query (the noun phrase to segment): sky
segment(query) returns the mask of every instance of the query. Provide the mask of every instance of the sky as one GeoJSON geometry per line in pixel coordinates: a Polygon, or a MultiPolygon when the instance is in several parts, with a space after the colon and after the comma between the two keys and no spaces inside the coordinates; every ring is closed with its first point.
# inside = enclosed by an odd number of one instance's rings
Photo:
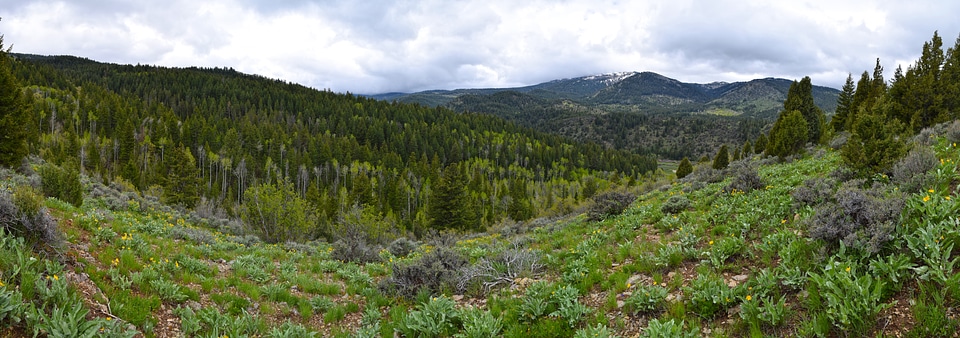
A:
{"type": "Polygon", "coordinates": [[[444,89],[525,86],[558,79],[624,71],[651,71],[686,82],[742,81],[768,77],[795,79],[810,76],[815,84],[839,88],[850,72],[856,80],[864,70],[872,70],[878,57],[889,79],[898,65],[909,66],[917,60],[924,44],[938,30],[946,49],[954,45],[960,32],[960,1],[919,0],[913,1],[763,1],[741,0],[722,1],[514,0],[335,1],[287,0],[0,0],[0,34],[15,53],[80,56],[103,62],[184,67],[231,67],[239,71],[294,82],[319,89],[366,94],[444,89]]]}

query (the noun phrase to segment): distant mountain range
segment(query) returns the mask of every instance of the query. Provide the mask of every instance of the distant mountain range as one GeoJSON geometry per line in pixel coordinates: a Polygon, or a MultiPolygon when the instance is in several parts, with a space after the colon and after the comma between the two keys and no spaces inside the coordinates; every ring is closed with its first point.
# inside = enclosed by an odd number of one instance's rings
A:
{"type": "MultiPolygon", "coordinates": [[[[747,141],[752,141],[771,124],[780,111],[792,80],[767,78],[741,82],[686,83],[651,72],[625,72],[556,80],[530,86],[510,88],[435,90],[412,93],[390,93],[371,96],[378,99],[433,106],[443,106],[459,112],[491,114],[536,130],[557,134],[581,141],[596,142],[611,147],[653,153],[666,159],[695,158],[712,154],[723,144],[740,147],[747,141]]],[[[812,92],[816,104],[830,116],[835,110],[839,90],[815,85],[812,92]]]]}
{"type": "MultiPolygon", "coordinates": [[[[444,90],[434,90],[411,93],[391,93],[371,95],[375,99],[413,103],[430,106],[447,106],[460,97],[466,95],[488,96],[497,93],[508,91],[529,95],[536,98],[569,100],[584,105],[608,110],[629,111],[644,113],[700,113],[745,116],[764,118],[775,118],[781,107],[792,80],[773,78],[758,79],[745,82],[715,82],[706,84],[686,83],[651,72],[623,72],[556,80],[524,87],[444,90]]],[[[815,85],[813,92],[816,103],[829,115],[835,111],[839,90],[815,85]]]]}

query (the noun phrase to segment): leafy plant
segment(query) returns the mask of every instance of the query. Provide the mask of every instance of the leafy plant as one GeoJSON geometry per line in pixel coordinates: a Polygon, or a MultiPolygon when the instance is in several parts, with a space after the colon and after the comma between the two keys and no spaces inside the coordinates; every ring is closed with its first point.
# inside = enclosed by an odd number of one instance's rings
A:
{"type": "Polygon", "coordinates": [[[498,336],[503,327],[501,319],[494,317],[490,312],[474,308],[469,308],[461,311],[460,317],[463,322],[463,331],[454,336],[458,338],[482,338],[498,336]]]}
{"type": "Polygon", "coordinates": [[[631,295],[624,300],[624,309],[634,314],[647,313],[653,312],[662,309],[665,304],[665,299],[668,292],[666,288],[658,286],[641,285],[635,289],[631,295]]]}
{"type": "Polygon", "coordinates": [[[673,319],[666,321],[662,321],[658,319],[652,319],[648,324],[647,328],[642,333],[641,337],[648,338],[695,338],[700,336],[699,330],[694,327],[686,329],[683,321],[677,322],[673,319]]]}
{"type": "Polygon", "coordinates": [[[101,322],[96,320],[92,321],[88,321],[85,317],[88,312],[84,307],[82,303],[77,302],[70,306],[55,306],[49,315],[42,311],[38,311],[41,319],[36,325],[35,332],[43,332],[49,337],[61,337],[65,338],[86,337],[96,337],[101,326],[101,322]]]}
{"type": "Polygon", "coordinates": [[[593,200],[594,204],[590,208],[588,212],[588,220],[598,221],[609,217],[619,215],[636,200],[636,196],[634,194],[625,192],[609,192],[595,196],[593,200]]]}
{"type": "Polygon", "coordinates": [[[850,262],[840,262],[832,259],[824,268],[822,273],[809,273],[811,282],[816,286],[816,290],[824,301],[826,315],[834,326],[846,332],[862,333],[871,327],[871,321],[878,313],[890,305],[882,303],[884,281],[875,279],[871,276],[858,274],[859,267],[855,264],[850,262]]]}
{"type": "Polygon", "coordinates": [[[417,309],[409,313],[402,324],[404,328],[422,337],[435,337],[452,335],[459,325],[461,319],[460,314],[455,307],[456,304],[449,298],[443,296],[439,297],[435,297],[417,307],[417,309]]]}
{"type": "Polygon", "coordinates": [[[180,286],[174,282],[163,279],[156,279],[149,282],[150,285],[162,299],[177,303],[183,302],[190,297],[182,291],[180,286]]]}
{"type": "Polygon", "coordinates": [[[700,316],[704,318],[712,318],[721,310],[733,305],[736,298],[736,292],[725,284],[723,278],[713,274],[700,274],[697,278],[692,281],[689,287],[684,287],[684,293],[688,298],[687,302],[691,309],[700,316]]]}
{"type": "Polygon", "coordinates": [[[607,338],[616,337],[609,328],[602,324],[598,323],[597,325],[592,327],[588,326],[584,328],[579,330],[575,333],[574,338],[607,338]]]}

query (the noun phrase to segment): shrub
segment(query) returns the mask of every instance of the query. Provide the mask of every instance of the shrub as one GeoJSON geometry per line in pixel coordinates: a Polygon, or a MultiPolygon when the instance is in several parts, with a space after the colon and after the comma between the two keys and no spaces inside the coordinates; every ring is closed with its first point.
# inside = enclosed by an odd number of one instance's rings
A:
{"type": "Polygon", "coordinates": [[[397,257],[404,257],[408,255],[420,245],[416,242],[405,237],[400,237],[395,240],[388,245],[387,250],[393,255],[397,257]]]}
{"type": "Polygon", "coordinates": [[[701,274],[691,282],[690,286],[684,288],[684,294],[688,299],[689,308],[703,318],[712,318],[722,310],[733,305],[736,298],[735,290],[729,288],[724,282],[723,278],[716,275],[707,275],[701,274]]]}
{"type": "Polygon", "coordinates": [[[666,214],[676,214],[681,212],[691,207],[691,202],[686,196],[682,195],[674,195],[665,201],[661,207],[661,211],[666,214]]]}
{"type": "Polygon", "coordinates": [[[43,197],[28,186],[17,186],[12,194],[0,192],[0,227],[9,233],[19,236],[36,245],[45,244],[54,249],[62,248],[64,241],[63,235],[56,222],[43,205],[43,197]]]}
{"type": "Polygon", "coordinates": [[[737,161],[731,166],[731,170],[733,173],[733,178],[730,184],[724,188],[725,192],[737,191],[744,192],[748,192],[757,189],[763,189],[765,186],[759,175],[757,166],[746,161],[737,161]]]}
{"type": "Polygon", "coordinates": [[[715,183],[723,181],[724,177],[723,170],[718,170],[713,168],[709,166],[697,166],[692,173],[684,177],[680,182],[691,183],[697,182],[710,183],[715,183]]]}
{"type": "Polygon", "coordinates": [[[602,220],[608,217],[619,215],[635,201],[636,197],[634,194],[625,192],[608,192],[595,197],[593,205],[590,208],[588,212],[588,219],[594,221],[602,220]]]}
{"type": "Polygon", "coordinates": [[[401,330],[407,337],[432,337],[451,336],[459,325],[460,320],[459,313],[456,309],[456,304],[448,298],[442,296],[433,298],[427,302],[420,305],[405,318],[401,325],[401,330]]]}
{"type": "Polygon", "coordinates": [[[69,203],[77,207],[82,206],[83,198],[82,186],[79,177],[79,173],[78,169],[66,165],[62,168],[49,163],[41,166],[39,172],[41,178],[43,193],[47,196],[56,198],[69,203]]]}
{"type": "Polygon", "coordinates": [[[677,179],[681,179],[685,177],[693,172],[693,167],[688,158],[684,157],[679,164],[676,170],[675,174],[677,179]]]}
{"type": "Polygon", "coordinates": [[[379,252],[381,247],[372,245],[367,242],[366,236],[360,233],[356,233],[351,235],[345,236],[333,243],[331,257],[340,261],[344,262],[367,263],[376,262],[380,260],[379,252]]]}
{"type": "Polygon", "coordinates": [[[442,247],[427,254],[417,261],[406,265],[394,265],[392,276],[380,283],[381,290],[411,299],[421,292],[428,292],[432,294],[438,294],[446,287],[452,287],[456,284],[460,269],[468,262],[455,251],[442,247]]]}
{"type": "Polygon", "coordinates": [[[889,241],[899,219],[900,213],[904,206],[904,199],[898,194],[878,184],[869,189],[862,189],[859,185],[863,184],[863,180],[853,180],[842,185],[835,195],[834,202],[825,203],[816,208],[814,215],[808,219],[809,233],[811,238],[824,240],[830,247],[836,247],[841,240],[844,245],[874,253],[878,252],[885,243],[889,241]]]}
{"type": "Polygon", "coordinates": [[[837,182],[832,178],[815,178],[804,181],[802,186],[795,188],[791,194],[794,199],[795,208],[799,208],[805,206],[816,206],[832,200],[837,182]]]}
{"type": "Polygon", "coordinates": [[[914,193],[919,192],[933,180],[932,176],[929,172],[937,166],[938,162],[936,154],[928,147],[915,147],[903,158],[894,165],[891,171],[892,181],[898,184],[903,191],[909,193],[914,193]]]}
{"type": "Polygon", "coordinates": [[[502,328],[501,319],[495,317],[488,311],[484,311],[474,308],[467,308],[461,311],[460,316],[463,322],[463,332],[455,335],[458,338],[479,338],[494,337],[498,336],[502,328]]]}
{"type": "Polygon", "coordinates": [[[539,273],[545,267],[540,261],[539,257],[535,252],[516,249],[510,249],[502,252],[492,259],[482,258],[475,264],[462,270],[461,277],[457,284],[458,291],[464,292],[471,283],[478,282],[488,291],[499,285],[506,285],[513,284],[516,279],[525,276],[533,276],[539,273]]]}

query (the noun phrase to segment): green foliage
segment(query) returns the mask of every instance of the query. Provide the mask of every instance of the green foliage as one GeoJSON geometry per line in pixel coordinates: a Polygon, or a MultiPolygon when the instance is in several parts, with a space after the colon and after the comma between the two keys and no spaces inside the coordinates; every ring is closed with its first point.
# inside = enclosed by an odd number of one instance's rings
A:
{"type": "Polygon", "coordinates": [[[852,117],[853,99],[855,89],[855,85],[852,78],[852,74],[849,74],[842,88],[837,100],[837,108],[835,113],[830,122],[830,126],[837,132],[846,130],[847,123],[847,119],[852,117]]]}
{"type": "Polygon", "coordinates": [[[101,322],[97,320],[89,321],[85,317],[88,312],[84,307],[82,303],[78,302],[69,307],[65,307],[55,306],[50,314],[40,311],[39,315],[41,319],[37,324],[33,331],[45,333],[48,337],[65,338],[94,337],[98,335],[101,326],[101,322]]]}
{"type": "Polygon", "coordinates": [[[937,284],[924,283],[920,283],[918,293],[915,299],[916,303],[912,308],[913,315],[917,323],[906,336],[909,337],[947,337],[955,334],[960,326],[960,322],[948,315],[949,306],[946,301],[945,291],[937,287],[937,284]]]}
{"type": "Polygon", "coordinates": [[[823,269],[822,273],[809,273],[810,280],[817,289],[813,290],[823,299],[826,315],[834,326],[845,332],[863,334],[872,327],[873,320],[880,311],[890,306],[882,302],[885,281],[866,275],[860,274],[858,264],[851,262],[842,262],[832,259],[823,269]]]}
{"type": "Polygon", "coordinates": [[[461,324],[460,312],[456,310],[456,304],[449,298],[443,296],[432,298],[428,301],[419,305],[416,309],[408,314],[401,325],[401,330],[406,336],[433,337],[452,336],[461,324]]]}
{"type": "Polygon", "coordinates": [[[713,274],[701,274],[691,282],[689,287],[684,287],[684,293],[688,307],[698,315],[703,318],[712,318],[717,315],[720,311],[734,305],[737,298],[735,289],[729,288],[721,277],[713,274]]]}
{"type": "Polygon", "coordinates": [[[673,319],[666,321],[662,321],[658,319],[651,319],[647,327],[642,333],[641,337],[648,338],[695,338],[700,336],[699,330],[691,324],[689,329],[684,327],[685,323],[682,321],[677,322],[673,319]]]}
{"type": "Polygon", "coordinates": [[[81,207],[83,200],[83,189],[79,177],[79,171],[71,165],[65,164],[61,167],[48,163],[41,166],[38,170],[41,178],[43,194],[47,196],[56,198],[71,204],[76,207],[81,207]]]}
{"type": "Polygon", "coordinates": [[[503,327],[501,319],[493,316],[490,312],[474,308],[466,308],[461,311],[459,316],[462,320],[463,324],[463,332],[453,335],[458,338],[477,338],[494,337],[499,335],[503,327]]]}
{"type": "Polygon", "coordinates": [[[649,313],[661,310],[665,305],[665,299],[668,292],[666,288],[654,285],[642,285],[632,290],[632,294],[624,300],[624,306],[625,310],[636,315],[643,313],[649,313]]]}
{"type": "Polygon", "coordinates": [[[757,154],[763,154],[766,149],[768,143],[768,139],[766,135],[767,134],[761,133],[757,138],[754,144],[754,153],[757,154]]]}
{"type": "Polygon", "coordinates": [[[465,188],[467,180],[459,164],[452,164],[445,168],[439,181],[434,188],[430,201],[429,216],[433,228],[440,229],[453,229],[462,231],[477,230],[479,225],[475,209],[471,207],[465,188]]]}
{"type": "Polygon", "coordinates": [[[3,47],[3,40],[0,36],[0,166],[11,167],[19,165],[21,160],[28,152],[28,144],[33,142],[36,137],[31,131],[34,124],[30,118],[30,111],[26,109],[25,104],[26,97],[22,92],[19,82],[11,70],[11,64],[15,62],[3,47]]]}
{"type": "MultiPolygon", "coordinates": [[[[807,133],[801,145],[808,143],[818,143],[825,132],[825,117],[823,111],[815,105],[813,96],[811,79],[806,75],[801,81],[793,83],[788,92],[787,97],[784,102],[784,112],[799,111],[807,125],[807,133]]],[[[774,134],[771,130],[771,139],[774,134]]]]}
{"type": "Polygon", "coordinates": [[[311,237],[312,226],[314,222],[311,211],[306,201],[299,197],[290,183],[280,182],[276,184],[261,184],[247,189],[244,194],[244,206],[241,215],[246,225],[263,240],[269,243],[275,243],[289,241],[305,241],[311,237]]]}
{"type": "Polygon", "coordinates": [[[693,167],[691,163],[688,158],[684,157],[679,164],[676,170],[675,174],[677,179],[681,179],[693,172],[693,167]]]}
{"type": "Polygon", "coordinates": [[[712,164],[712,168],[718,170],[725,169],[729,164],[730,159],[730,155],[728,154],[728,150],[727,145],[723,144],[720,148],[715,156],[714,156],[712,164]]]}
{"type": "Polygon", "coordinates": [[[902,125],[896,120],[889,120],[882,115],[872,114],[866,114],[858,117],[852,126],[850,138],[840,151],[846,165],[852,169],[862,177],[867,177],[877,173],[887,172],[906,152],[906,146],[901,135],[902,125]]]}
{"type": "Polygon", "coordinates": [[[799,153],[807,142],[810,134],[808,124],[801,112],[796,110],[789,110],[781,113],[771,130],[768,143],[765,148],[765,154],[772,156],[777,156],[782,158],[799,153]]]}
{"type": "Polygon", "coordinates": [[[595,326],[588,326],[584,328],[579,330],[574,334],[573,338],[607,338],[616,337],[611,330],[602,324],[599,323],[595,326]]]}
{"type": "Polygon", "coordinates": [[[191,151],[181,145],[168,151],[168,155],[164,160],[166,163],[166,174],[165,183],[163,191],[163,199],[165,203],[175,205],[181,205],[191,208],[195,206],[200,199],[200,192],[198,188],[202,182],[199,176],[199,171],[196,166],[196,161],[191,151]]]}

